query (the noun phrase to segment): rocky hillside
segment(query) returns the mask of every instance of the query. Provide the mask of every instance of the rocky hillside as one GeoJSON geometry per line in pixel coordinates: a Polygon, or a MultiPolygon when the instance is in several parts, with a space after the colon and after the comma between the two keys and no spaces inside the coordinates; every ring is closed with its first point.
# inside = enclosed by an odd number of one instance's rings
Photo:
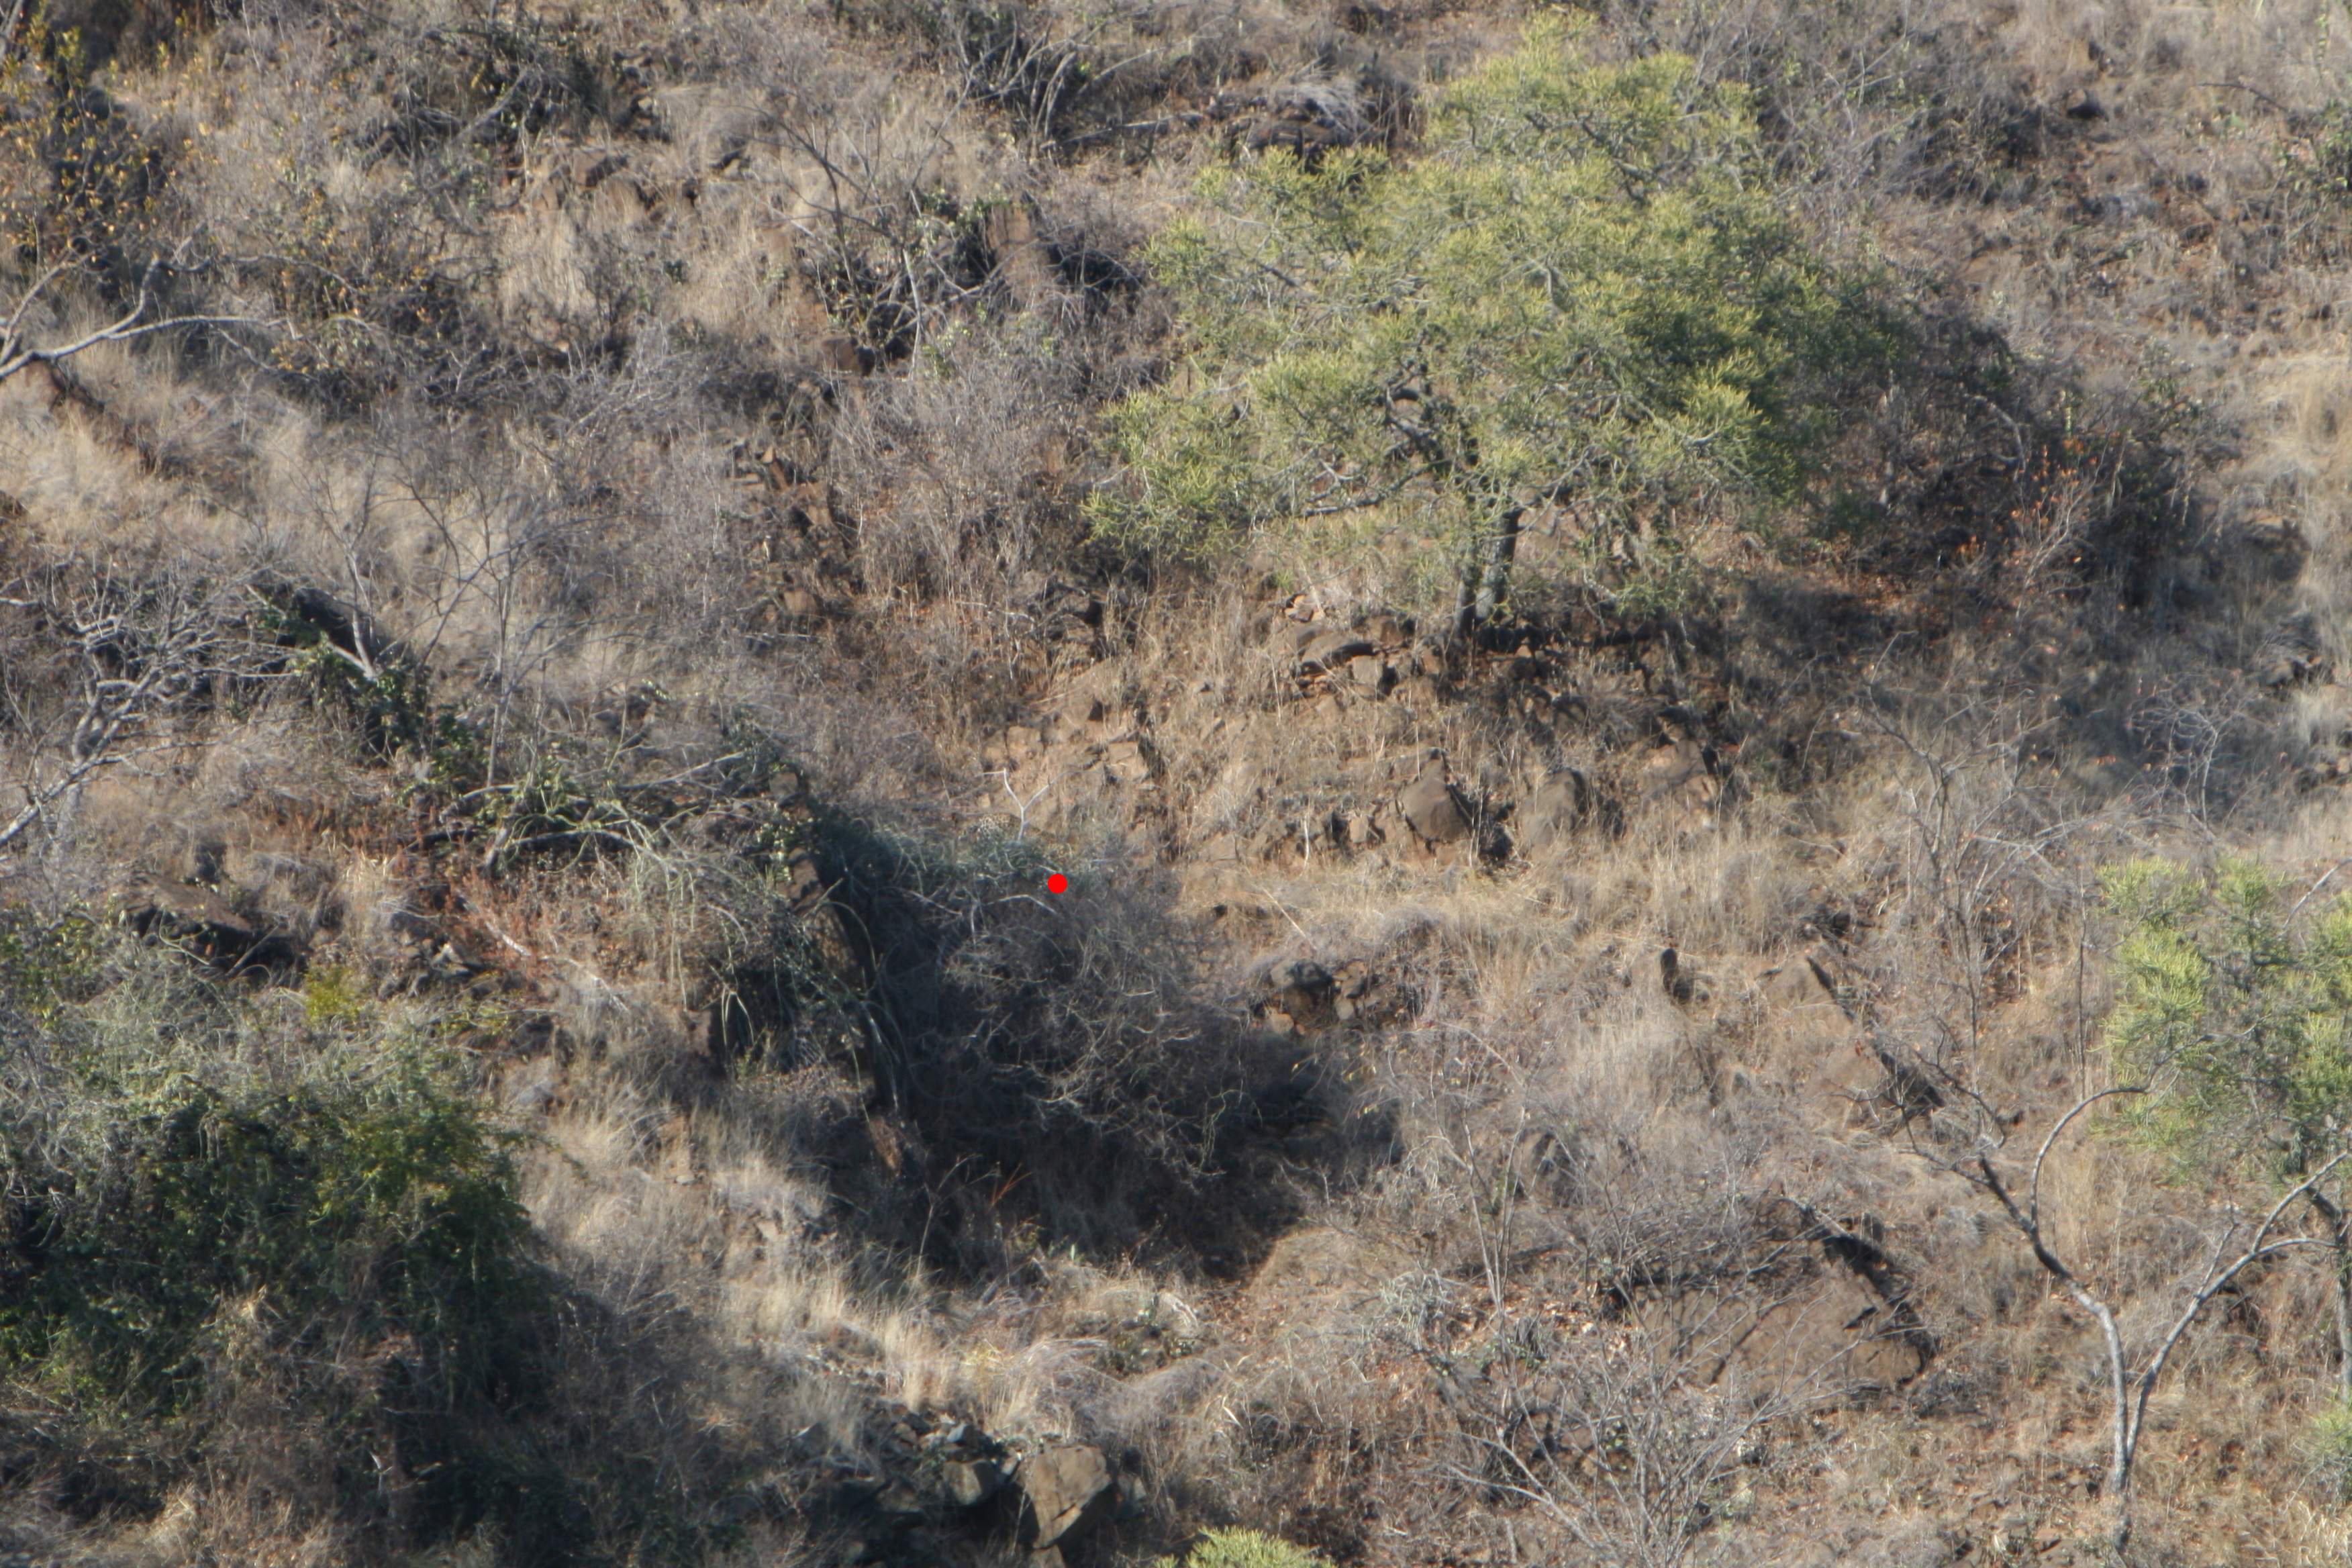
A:
{"type": "Polygon", "coordinates": [[[1311,0],[741,3],[261,0],[206,8],[47,0],[0,34],[0,1553],[5,1563],[1320,1565],[2341,1563],[2352,1554],[2351,847],[2351,420],[2352,24],[2333,4],[1589,0],[1562,8],[1311,0]]]}

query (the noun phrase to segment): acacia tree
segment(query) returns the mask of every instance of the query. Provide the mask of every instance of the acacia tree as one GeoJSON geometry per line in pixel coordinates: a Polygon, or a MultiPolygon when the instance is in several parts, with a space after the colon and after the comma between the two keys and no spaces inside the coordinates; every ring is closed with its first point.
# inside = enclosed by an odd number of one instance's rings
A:
{"type": "Polygon", "coordinates": [[[2352,1132],[2352,898],[2313,908],[2314,890],[2289,905],[2290,879],[2253,861],[2222,861],[2209,879],[2161,861],[2135,862],[2107,876],[2106,897],[2126,928],[2116,955],[2120,987],[2107,1037],[2119,1070],[2151,1086],[2131,1119],[2137,1131],[2200,1173],[2260,1179],[2301,1194],[2332,1252],[2339,1386],[2352,1395],[2352,1210],[2339,1165],[2352,1132]]]}
{"type": "Polygon", "coordinates": [[[2043,1213],[2041,1179],[2053,1148],[2070,1124],[2104,1100],[2146,1095],[2139,1086],[2107,1089],[2081,1100],[2053,1125],[2025,1171],[2003,1171],[1995,1139],[1981,1130],[1974,1147],[1958,1159],[1939,1158],[1937,1162],[1989,1196],[2047,1275],[2095,1321],[2101,1331],[2108,1386],[2109,1461],[2103,1489],[2112,1512],[2110,1544],[2119,1558],[2134,1530],[2134,1469],[2146,1431],[2149,1403],[2173,1356],[2209,1307],[2242,1276],[2291,1251],[2326,1245],[2318,1238],[2279,1235],[2280,1221],[2289,1209],[2330,1182],[2347,1155],[2336,1152],[2289,1186],[2257,1221],[2229,1207],[2210,1238],[2200,1268],[2181,1281],[2182,1298],[2154,1340],[2135,1346],[2127,1342],[2110,1300],[2110,1289],[2061,1256],[2043,1213]]]}
{"type": "Polygon", "coordinates": [[[1199,188],[1203,210],[1164,231],[1150,258],[1179,304],[1189,355],[1180,373],[1114,410],[1111,442],[1126,468],[1093,503],[1097,530],[1118,543],[1179,553],[1213,553],[1269,530],[1348,519],[1459,584],[1463,623],[1489,618],[1506,597],[1523,521],[1547,508],[1580,521],[1588,546],[1670,535],[1675,514],[1730,498],[1785,500],[1800,489],[1827,419],[1824,388],[1877,340],[1857,290],[1811,254],[1765,184],[1752,111],[1739,89],[1701,83],[1689,59],[1666,54],[1605,68],[1582,63],[1563,29],[1538,26],[1522,47],[1462,79],[1433,108],[1423,155],[1408,163],[1363,147],[1307,158],[1282,152],[1211,170],[1199,188]]]}

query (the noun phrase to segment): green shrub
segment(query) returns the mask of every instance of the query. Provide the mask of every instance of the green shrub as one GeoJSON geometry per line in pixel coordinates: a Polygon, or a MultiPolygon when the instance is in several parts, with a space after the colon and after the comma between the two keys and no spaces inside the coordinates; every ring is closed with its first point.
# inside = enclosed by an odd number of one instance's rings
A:
{"type": "Polygon", "coordinates": [[[2352,1400],[2339,1395],[2313,1416],[2304,1441],[2305,1456],[2316,1479],[2331,1493],[2338,1497],[2352,1496],[2352,1400]]]}
{"type": "Polygon", "coordinates": [[[120,1432],[128,1504],[205,1449],[214,1420],[252,1385],[289,1428],[334,1434],[347,1489],[363,1500],[376,1490],[371,1455],[393,1446],[420,1483],[422,1510],[459,1523],[481,1481],[476,1431],[530,1396],[554,1297],[533,1256],[509,1144],[470,1089],[467,1064],[437,1040],[427,1019],[355,1005],[340,978],[323,975],[299,998],[216,983],[161,951],[110,946],[85,921],[64,942],[18,914],[0,942],[0,1010],[11,1047],[0,1068],[0,1374],[73,1412],[84,1426],[120,1432]]]}
{"type": "Polygon", "coordinates": [[[1182,1559],[1161,1558],[1157,1568],[1329,1568],[1324,1558],[1307,1549],[1257,1531],[1237,1529],[1207,1531],[1182,1559]]]}
{"type": "Polygon", "coordinates": [[[2266,1167],[2274,1176],[2299,1176],[2344,1146],[2345,1129],[2352,1124],[2352,901],[2289,905],[2287,878],[2258,862],[2232,858],[2207,878],[2162,861],[2137,861],[2105,879],[2108,906],[2125,923],[2117,955],[2118,995],[2106,1037],[2120,1076],[2150,1090],[2130,1114],[2137,1131],[2198,1166],[2266,1167]]]}
{"type": "Polygon", "coordinates": [[[2335,103],[2290,123],[2276,150],[2281,191],[2285,199],[2288,234],[2316,259],[2339,263],[2352,241],[2352,105],[2335,103]]]}
{"type": "Polygon", "coordinates": [[[2330,1166],[2352,1143],[2352,898],[2315,905],[2309,894],[2289,904],[2290,879],[2254,860],[2228,858],[2208,877],[2158,860],[2118,868],[2105,879],[2109,907],[2125,924],[2116,959],[2119,986],[2106,1037],[2120,1081],[2146,1087],[2125,1115],[2126,1126],[2177,1160],[2185,1176],[2252,1184],[2273,1194],[2312,1182],[2305,1196],[2331,1249],[2339,1385],[2352,1395],[2352,1197],[2346,1166],[2330,1166]]]}
{"type": "Polygon", "coordinates": [[[1154,268],[1178,300],[1191,355],[1179,374],[1114,410],[1111,441],[1127,474],[1092,504],[1097,531],[1125,547],[1196,555],[1229,549],[1274,527],[1371,537],[1415,560],[1433,583],[1459,582],[1482,619],[1504,595],[1523,519],[1557,508],[1597,551],[1641,535],[1671,541],[1675,512],[1732,498],[1785,500],[1803,486],[1828,417],[1824,388],[1874,340],[1857,289],[1813,257],[1767,187],[1751,107],[1738,89],[1702,84],[1688,58],[1665,54],[1615,67],[1586,66],[1561,28],[1539,26],[1523,47],[1467,76],[1435,105],[1423,157],[1408,164],[1361,148],[1306,160],[1283,153],[1209,172],[1199,189],[1205,215],[1173,224],[1150,249],[1154,268]]]}

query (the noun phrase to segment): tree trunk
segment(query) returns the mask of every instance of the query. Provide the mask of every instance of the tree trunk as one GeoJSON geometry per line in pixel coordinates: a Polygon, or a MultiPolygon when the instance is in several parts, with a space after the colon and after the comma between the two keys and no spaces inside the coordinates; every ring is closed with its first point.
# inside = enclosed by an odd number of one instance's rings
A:
{"type": "Polygon", "coordinates": [[[2110,1546],[2118,1557],[2128,1545],[2132,1526],[2130,1486],[2138,1433],[2130,1401],[2130,1380],[2120,1334],[2112,1311],[2100,1300],[2069,1279],[2070,1289],[2077,1303],[2092,1313],[2102,1331],[2109,1369],[2111,1415],[2111,1459],[2106,1479],[2107,1506],[2113,1510],[2110,1546]]]}
{"type": "Polygon", "coordinates": [[[1487,541],[1484,568],[1475,605],[1475,620],[1481,625],[1491,619],[1507,591],[1523,515],[1519,507],[1510,507],[1496,519],[1495,530],[1487,541]]]}

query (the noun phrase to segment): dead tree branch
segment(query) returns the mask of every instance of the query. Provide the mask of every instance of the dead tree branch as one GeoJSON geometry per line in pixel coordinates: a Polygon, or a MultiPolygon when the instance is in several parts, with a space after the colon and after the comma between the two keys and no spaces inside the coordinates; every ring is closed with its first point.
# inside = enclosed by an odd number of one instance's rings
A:
{"type": "Polygon", "coordinates": [[[30,346],[26,340],[29,315],[54,284],[75,264],[58,263],[40,274],[18,299],[12,311],[0,324],[0,383],[35,364],[54,365],[102,343],[127,341],[173,329],[233,325],[259,326],[270,324],[259,318],[223,314],[191,314],[150,321],[147,317],[155,305],[156,284],[171,265],[163,257],[152,258],[141,279],[137,297],[131,309],[118,319],[63,342],[43,347],[30,346]]]}
{"type": "Polygon", "coordinates": [[[52,628],[71,639],[80,685],[58,766],[46,767],[37,751],[18,782],[26,803],[0,826],[0,850],[14,846],[34,825],[100,773],[164,746],[149,739],[152,720],[175,701],[230,672],[233,660],[222,646],[233,618],[226,593],[143,593],[102,576],[78,595],[54,586],[44,598],[19,602],[43,611],[52,628]]]}
{"type": "Polygon", "coordinates": [[[2059,1256],[2045,1228],[2041,1202],[2043,1168],[2061,1132],[2092,1107],[2106,1098],[2146,1092],[2136,1086],[2107,1089],[2081,1099],[2052,1126],[2033,1157],[2022,1202],[1995,1163],[1995,1150],[1988,1143],[1946,1167],[1987,1194],[2027,1245],[2037,1263],[2100,1328],[2107,1368],[2110,1458],[2105,1487],[2115,1511],[2112,1542],[2118,1552],[2127,1544],[2132,1526],[2132,1478],[2143,1438],[2149,1401],[2173,1355],[2210,1304],[2247,1269],[2292,1249],[2327,1246],[2324,1238],[2303,1237],[2272,1239],[2280,1219],[2291,1205],[2305,1198],[2348,1156],[2339,1152],[2281,1198],[2248,1233],[2235,1218],[2216,1237],[2207,1263],[2164,1334],[2136,1359],[2127,1350],[2112,1307],[2094,1284],[2059,1256]]]}

